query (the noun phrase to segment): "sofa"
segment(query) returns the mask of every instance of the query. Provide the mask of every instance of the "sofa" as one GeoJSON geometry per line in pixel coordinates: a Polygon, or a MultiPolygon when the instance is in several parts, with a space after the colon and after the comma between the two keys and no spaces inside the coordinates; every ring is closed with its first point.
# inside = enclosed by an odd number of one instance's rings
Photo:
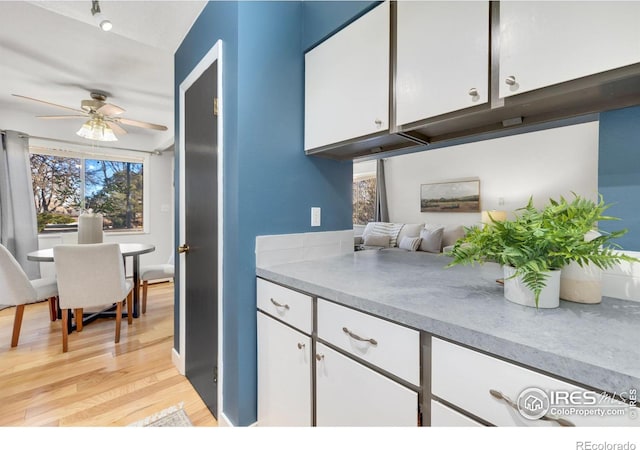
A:
{"type": "Polygon", "coordinates": [[[433,253],[443,253],[451,249],[457,240],[465,236],[465,227],[461,225],[426,223],[402,223],[380,222],[369,222],[366,226],[361,235],[354,235],[354,249],[359,250],[367,250],[388,248],[409,251],[425,251],[433,253]]]}

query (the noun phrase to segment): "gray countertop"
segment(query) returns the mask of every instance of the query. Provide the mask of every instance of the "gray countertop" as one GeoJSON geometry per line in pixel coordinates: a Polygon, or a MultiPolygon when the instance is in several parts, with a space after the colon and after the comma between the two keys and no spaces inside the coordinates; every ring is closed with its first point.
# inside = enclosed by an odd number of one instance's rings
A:
{"type": "Polygon", "coordinates": [[[495,280],[502,277],[502,269],[496,265],[445,267],[451,259],[445,255],[391,250],[371,250],[336,257],[272,266],[255,270],[258,276],[345,305],[497,355],[596,389],[614,393],[628,392],[630,388],[640,388],[640,302],[605,298],[600,304],[590,305],[561,301],[560,308],[543,310],[513,304],[503,297],[503,288],[495,280]]]}

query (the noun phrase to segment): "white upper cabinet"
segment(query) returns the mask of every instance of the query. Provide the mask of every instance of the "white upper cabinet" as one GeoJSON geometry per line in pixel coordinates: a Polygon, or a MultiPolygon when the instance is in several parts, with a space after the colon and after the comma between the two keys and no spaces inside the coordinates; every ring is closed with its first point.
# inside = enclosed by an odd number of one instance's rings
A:
{"type": "Polygon", "coordinates": [[[373,9],[305,54],[305,150],[316,148],[384,131],[389,129],[389,93],[390,41],[389,37],[390,19],[390,6],[388,1],[373,9]]]}
{"type": "Polygon", "coordinates": [[[401,125],[486,103],[489,97],[488,87],[489,35],[489,3],[484,1],[399,1],[397,5],[397,60],[396,83],[396,124],[401,125]]]}
{"type": "Polygon", "coordinates": [[[500,32],[499,97],[506,97],[635,63],[640,62],[640,2],[630,1],[547,1],[534,2],[517,1],[501,1],[499,22],[500,32]]]}

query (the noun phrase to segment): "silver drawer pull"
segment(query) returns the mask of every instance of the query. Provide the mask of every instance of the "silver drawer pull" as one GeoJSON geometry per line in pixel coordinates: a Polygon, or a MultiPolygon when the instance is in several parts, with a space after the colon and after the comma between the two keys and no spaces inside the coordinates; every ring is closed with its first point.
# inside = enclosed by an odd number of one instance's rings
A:
{"type": "Polygon", "coordinates": [[[324,359],[324,355],[322,354],[316,354],[316,360],[318,361],[322,361],[324,359]]]}
{"type": "Polygon", "coordinates": [[[285,304],[281,304],[277,302],[272,298],[270,298],[271,303],[277,307],[279,308],[283,308],[287,310],[291,309],[290,308],[289,305],[285,304]]]}
{"type": "MultiPolygon", "coordinates": [[[[490,388],[489,392],[492,396],[498,399],[504,401],[508,405],[517,411],[520,411],[516,403],[508,397],[499,391],[490,388]]],[[[538,420],[540,420],[557,422],[559,425],[567,427],[575,427],[575,424],[568,420],[560,417],[556,417],[546,414],[538,420]]]]}
{"type": "Polygon", "coordinates": [[[305,344],[303,343],[297,343],[297,348],[301,350],[305,348],[305,344]]]}
{"type": "Polygon", "coordinates": [[[361,337],[357,335],[351,331],[346,327],[343,327],[342,330],[352,338],[356,340],[364,342],[368,342],[372,345],[377,346],[377,343],[378,344],[376,340],[372,338],[366,339],[361,337]]]}

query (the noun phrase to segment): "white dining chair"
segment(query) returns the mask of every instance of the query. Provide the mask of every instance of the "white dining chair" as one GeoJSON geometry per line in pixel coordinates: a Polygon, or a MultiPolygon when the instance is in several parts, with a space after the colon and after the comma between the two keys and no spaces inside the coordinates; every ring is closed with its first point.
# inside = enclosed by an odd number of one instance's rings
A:
{"type": "Polygon", "coordinates": [[[49,306],[51,321],[55,320],[56,315],[56,300],[58,293],[57,283],[55,277],[45,278],[30,280],[27,275],[13,255],[9,251],[6,247],[0,244],[0,286],[1,292],[0,303],[17,306],[16,307],[11,343],[11,347],[16,347],[18,343],[25,305],[39,301],[49,300],[49,306]]]}
{"type": "Polygon", "coordinates": [[[97,244],[67,245],[57,245],[53,249],[58,282],[59,305],[62,310],[62,319],[63,353],[68,351],[68,335],[71,310],[74,310],[75,323],[77,332],[82,331],[83,325],[83,314],[85,309],[102,310],[116,305],[116,320],[115,343],[120,342],[120,333],[123,304],[126,298],[128,324],[132,324],[133,282],[125,278],[124,262],[119,245],[115,243],[101,243],[97,244]]]}
{"type": "Polygon", "coordinates": [[[164,279],[174,279],[174,255],[172,253],[167,263],[164,264],[150,265],[142,267],[140,271],[140,279],[142,283],[142,305],[141,309],[143,314],[146,313],[147,297],[148,285],[149,281],[164,279]]]}

